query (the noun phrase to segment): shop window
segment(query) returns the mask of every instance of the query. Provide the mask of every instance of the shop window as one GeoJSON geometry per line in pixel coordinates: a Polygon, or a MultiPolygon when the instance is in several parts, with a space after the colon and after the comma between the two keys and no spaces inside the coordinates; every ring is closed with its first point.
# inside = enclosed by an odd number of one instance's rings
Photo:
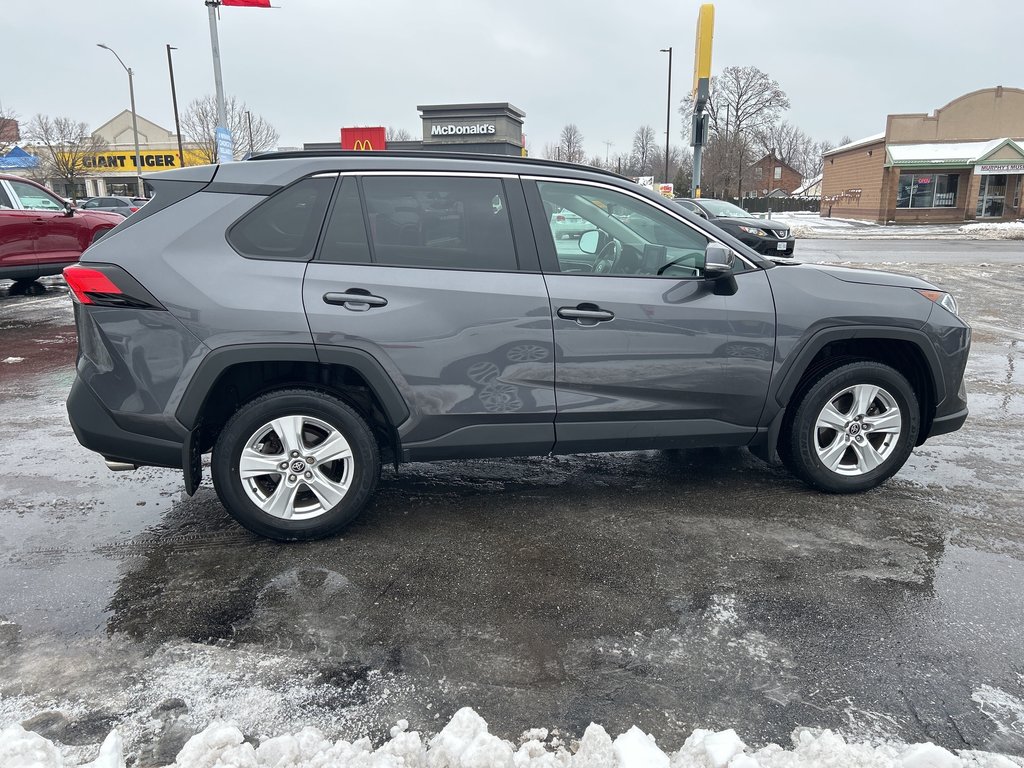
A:
{"type": "Polygon", "coordinates": [[[1007,183],[1007,175],[1003,174],[985,175],[982,178],[976,212],[976,216],[980,218],[989,217],[1003,217],[1007,183]]]}
{"type": "Polygon", "coordinates": [[[897,208],[943,208],[956,206],[959,178],[959,174],[913,173],[900,174],[897,193],[897,208]]]}

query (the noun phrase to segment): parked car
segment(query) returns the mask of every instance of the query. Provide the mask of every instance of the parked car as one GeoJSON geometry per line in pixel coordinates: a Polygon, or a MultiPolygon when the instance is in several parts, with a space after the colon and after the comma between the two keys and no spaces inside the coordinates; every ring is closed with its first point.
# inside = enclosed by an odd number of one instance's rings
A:
{"type": "Polygon", "coordinates": [[[137,211],[147,202],[146,198],[118,196],[105,196],[92,198],[80,204],[80,208],[84,210],[108,211],[120,214],[125,217],[137,211]]]}
{"type": "Polygon", "coordinates": [[[591,227],[573,212],[563,209],[559,209],[552,213],[550,220],[550,224],[553,235],[557,239],[562,239],[577,238],[591,227]]]}
{"type": "Polygon", "coordinates": [[[675,198],[674,202],[691,212],[711,222],[760,253],[775,255],[791,255],[794,250],[795,241],[788,225],[774,220],[757,217],[741,208],[726,201],[702,198],[675,198]]]}
{"type": "Polygon", "coordinates": [[[702,446],[747,446],[765,461],[780,459],[806,483],[825,492],[850,493],[877,487],[901,468],[917,444],[960,427],[968,416],[963,377],[972,333],[951,295],[917,277],[772,259],[677,205],[612,173],[533,159],[390,153],[279,152],[238,163],[178,169],[151,176],[155,198],[91,248],[64,273],[74,296],[80,355],[67,409],[78,440],[118,471],[149,464],[182,469],[187,494],[199,487],[206,452],[219,499],[239,523],[259,534],[281,540],[321,538],[341,530],[367,505],[383,463],[702,446]],[[557,248],[551,211],[568,210],[588,225],[575,249],[557,248]]]}
{"type": "Polygon", "coordinates": [[[17,176],[0,175],[0,279],[12,279],[19,283],[27,284],[42,276],[59,274],[64,267],[77,261],[84,250],[96,239],[122,221],[124,217],[106,212],[83,212],[37,183],[17,176]]]}

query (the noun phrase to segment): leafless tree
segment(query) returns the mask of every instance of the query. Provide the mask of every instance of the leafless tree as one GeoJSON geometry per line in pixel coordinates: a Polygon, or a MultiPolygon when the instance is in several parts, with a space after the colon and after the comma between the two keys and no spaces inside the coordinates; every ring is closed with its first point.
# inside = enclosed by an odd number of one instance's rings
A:
{"type": "Polygon", "coordinates": [[[386,142],[403,142],[412,140],[412,134],[407,130],[403,128],[397,129],[389,126],[386,130],[386,142]]]}
{"type": "MultiPolygon", "coordinates": [[[[730,188],[735,189],[737,197],[742,196],[744,175],[756,137],[775,124],[780,113],[790,106],[789,99],[776,81],[755,66],[732,66],[724,69],[721,74],[711,77],[709,106],[707,111],[709,120],[709,143],[705,150],[702,175],[715,178],[725,194],[730,188]]],[[[691,97],[687,95],[680,110],[688,121],[693,109],[691,97]]]]}
{"type": "Polygon", "coordinates": [[[585,150],[583,146],[583,136],[578,127],[571,123],[564,126],[561,132],[558,146],[560,151],[561,159],[568,162],[581,164],[585,162],[585,150]]]}
{"type": "Polygon", "coordinates": [[[636,131],[633,137],[631,157],[631,166],[637,176],[644,176],[653,175],[654,166],[652,159],[658,148],[654,129],[649,125],[642,125],[636,131]]]}
{"type": "Polygon", "coordinates": [[[587,164],[593,167],[601,169],[605,169],[607,167],[604,159],[598,153],[592,156],[587,164]]]}
{"type": "MultiPolygon", "coordinates": [[[[245,102],[239,102],[235,96],[226,98],[227,127],[232,134],[234,145],[234,159],[240,159],[248,153],[258,153],[274,148],[278,142],[279,134],[273,126],[258,114],[250,110],[245,102]]],[[[181,118],[181,130],[184,141],[190,144],[206,164],[218,162],[215,132],[218,123],[217,116],[216,98],[210,94],[201,98],[193,100],[181,118]]]]}
{"type": "Polygon", "coordinates": [[[562,158],[560,146],[558,143],[547,142],[544,146],[542,154],[543,158],[553,160],[561,160],[562,158]]]}
{"type": "Polygon", "coordinates": [[[641,175],[654,175],[656,183],[674,182],[675,177],[681,169],[687,174],[692,176],[692,165],[693,161],[692,154],[689,150],[676,145],[671,146],[669,150],[669,173],[667,178],[663,178],[665,169],[664,148],[655,144],[651,152],[651,173],[641,175]]]}
{"type": "Polygon", "coordinates": [[[18,120],[18,115],[11,109],[0,104],[0,155],[6,154],[20,140],[18,120]]]}
{"type": "Polygon", "coordinates": [[[90,134],[87,124],[67,117],[52,118],[38,113],[30,121],[24,135],[34,145],[34,152],[40,161],[35,173],[39,177],[48,179],[59,178],[66,182],[73,198],[76,184],[92,169],[86,165],[87,159],[108,148],[101,139],[90,134]]]}

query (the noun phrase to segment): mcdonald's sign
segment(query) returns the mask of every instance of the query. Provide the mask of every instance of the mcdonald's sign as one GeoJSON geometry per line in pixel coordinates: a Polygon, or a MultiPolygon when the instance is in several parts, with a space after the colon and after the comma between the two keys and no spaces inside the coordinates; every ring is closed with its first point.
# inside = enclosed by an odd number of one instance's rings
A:
{"type": "Polygon", "coordinates": [[[359,127],[355,128],[341,128],[341,149],[346,150],[369,151],[378,151],[386,149],[386,132],[384,127],[359,127]]]}

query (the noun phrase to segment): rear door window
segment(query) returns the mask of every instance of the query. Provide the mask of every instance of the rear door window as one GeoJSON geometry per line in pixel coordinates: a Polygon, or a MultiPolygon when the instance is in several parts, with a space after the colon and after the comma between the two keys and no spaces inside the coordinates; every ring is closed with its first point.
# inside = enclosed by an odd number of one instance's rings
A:
{"type": "Polygon", "coordinates": [[[505,190],[501,178],[411,176],[368,176],[361,179],[374,261],[380,265],[468,270],[515,271],[518,267],[505,190]]]}
{"type": "Polygon", "coordinates": [[[319,259],[327,262],[365,264],[371,261],[368,241],[356,178],[350,176],[342,179],[341,186],[334,202],[321,248],[319,259]]]}
{"type": "Polygon", "coordinates": [[[227,237],[229,243],[244,257],[260,259],[306,261],[312,258],[335,183],[336,176],[305,178],[278,192],[254,208],[229,229],[227,237]]]}

